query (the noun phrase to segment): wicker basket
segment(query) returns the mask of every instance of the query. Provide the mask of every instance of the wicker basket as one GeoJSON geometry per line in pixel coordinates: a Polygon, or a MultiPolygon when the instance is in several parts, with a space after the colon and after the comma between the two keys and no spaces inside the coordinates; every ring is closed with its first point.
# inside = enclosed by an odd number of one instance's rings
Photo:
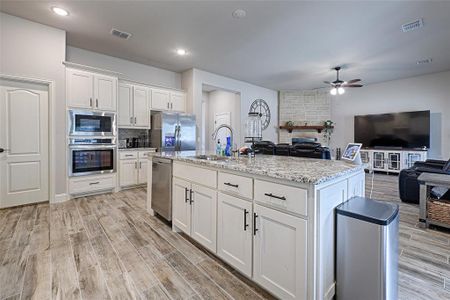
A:
{"type": "Polygon", "coordinates": [[[428,218],[435,221],[446,224],[450,225],[450,201],[448,200],[444,200],[428,199],[427,203],[428,205],[428,218]]]}

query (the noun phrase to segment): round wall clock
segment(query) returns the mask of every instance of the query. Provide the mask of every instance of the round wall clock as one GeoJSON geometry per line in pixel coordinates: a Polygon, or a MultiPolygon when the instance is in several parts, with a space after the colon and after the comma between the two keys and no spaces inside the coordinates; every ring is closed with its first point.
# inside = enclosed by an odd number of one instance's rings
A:
{"type": "Polygon", "coordinates": [[[259,114],[260,118],[261,118],[262,130],[265,130],[268,126],[270,124],[270,120],[271,118],[269,105],[262,99],[257,99],[251,104],[249,112],[255,113],[255,112],[259,114]]]}

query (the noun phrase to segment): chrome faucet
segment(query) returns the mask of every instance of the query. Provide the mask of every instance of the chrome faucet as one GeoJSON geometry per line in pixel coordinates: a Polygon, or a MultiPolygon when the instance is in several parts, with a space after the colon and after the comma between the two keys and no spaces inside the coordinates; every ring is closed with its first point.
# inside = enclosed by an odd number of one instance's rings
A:
{"type": "Polygon", "coordinates": [[[222,124],[216,128],[212,135],[212,140],[215,140],[217,137],[218,133],[220,129],[225,128],[229,129],[231,134],[230,137],[231,149],[233,149],[233,139],[234,141],[233,135],[233,131],[232,127],[226,124],[222,124]]]}

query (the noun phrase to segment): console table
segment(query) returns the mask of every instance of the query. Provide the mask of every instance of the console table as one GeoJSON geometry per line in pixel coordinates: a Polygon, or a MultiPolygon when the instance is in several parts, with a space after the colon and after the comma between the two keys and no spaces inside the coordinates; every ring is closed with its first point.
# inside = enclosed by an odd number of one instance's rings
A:
{"type": "Polygon", "coordinates": [[[367,149],[367,148],[360,151],[362,162],[368,165],[367,169],[376,171],[380,171],[388,173],[393,173],[397,174],[403,169],[413,166],[416,161],[425,161],[427,158],[427,150],[405,150],[383,149],[367,149]]]}
{"type": "Polygon", "coordinates": [[[430,187],[438,186],[441,187],[450,188],[450,175],[442,174],[427,173],[423,173],[418,177],[418,181],[420,185],[420,206],[419,217],[420,221],[425,222],[428,228],[428,225],[434,225],[447,228],[450,228],[450,222],[449,224],[442,222],[437,221],[428,217],[428,206],[427,202],[429,198],[430,191],[430,187]]]}

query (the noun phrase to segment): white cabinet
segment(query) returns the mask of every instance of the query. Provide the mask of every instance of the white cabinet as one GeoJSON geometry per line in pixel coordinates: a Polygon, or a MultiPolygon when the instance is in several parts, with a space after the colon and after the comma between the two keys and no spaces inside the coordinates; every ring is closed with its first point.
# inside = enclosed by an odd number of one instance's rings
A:
{"type": "Polygon", "coordinates": [[[181,112],[185,112],[186,110],[186,96],[184,93],[178,92],[171,92],[170,95],[170,109],[174,111],[181,112]]]}
{"type": "Polygon", "coordinates": [[[148,161],[146,160],[140,159],[139,162],[138,179],[138,184],[146,184],[147,182],[147,167],[148,161]]]}
{"type": "Polygon", "coordinates": [[[103,175],[95,175],[89,176],[73,177],[69,179],[69,193],[73,196],[94,193],[101,191],[111,190],[115,188],[115,174],[107,174],[103,175]]]}
{"type": "Polygon", "coordinates": [[[216,227],[217,221],[216,217],[217,209],[217,192],[215,190],[192,183],[191,204],[192,208],[191,217],[192,215],[191,224],[191,237],[207,248],[215,253],[216,251],[216,227]]]}
{"type": "Polygon", "coordinates": [[[93,74],[88,72],[79,70],[71,69],[67,69],[66,74],[66,81],[67,105],[72,107],[83,108],[92,108],[93,104],[93,74]]]}
{"type": "Polygon", "coordinates": [[[160,89],[152,89],[152,104],[151,106],[152,110],[170,111],[185,112],[186,110],[186,97],[185,93],[181,92],[164,90],[160,89]]]}
{"type": "Polygon", "coordinates": [[[152,110],[170,110],[170,92],[168,91],[156,89],[152,89],[152,110]]]}
{"type": "Polygon", "coordinates": [[[301,218],[292,216],[278,211],[255,204],[254,207],[254,229],[255,233],[254,240],[254,268],[253,279],[262,286],[266,288],[281,299],[307,299],[307,221],[301,218]]]}
{"type": "Polygon", "coordinates": [[[216,227],[217,221],[216,217],[217,209],[217,194],[216,190],[198,185],[179,178],[174,178],[173,183],[173,189],[172,202],[173,208],[172,219],[173,225],[190,236],[206,248],[215,253],[216,253],[216,227]]]}
{"type": "Polygon", "coordinates": [[[172,197],[172,224],[190,236],[191,220],[191,206],[190,199],[191,185],[189,181],[177,178],[173,178],[172,197]]]}
{"type": "Polygon", "coordinates": [[[70,107],[109,111],[116,111],[117,93],[117,79],[116,77],[99,74],[81,70],[66,68],[66,91],[67,105],[70,107]]]}
{"type": "Polygon", "coordinates": [[[252,202],[244,200],[219,192],[218,197],[217,241],[217,253],[219,257],[244,274],[251,278],[252,272],[252,202]]]}
{"type": "Polygon", "coordinates": [[[125,160],[120,160],[119,172],[120,184],[121,187],[135,185],[137,184],[138,171],[137,166],[137,160],[133,159],[127,159],[125,160]]]}
{"type": "Polygon", "coordinates": [[[119,112],[118,123],[119,127],[133,127],[146,129],[150,129],[150,90],[144,86],[135,85],[124,83],[119,83],[119,112]]]}
{"type": "Polygon", "coordinates": [[[119,154],[120,161],[119,164],[119,183],[120,187],[125,187],[148,183],[147,182],[147,161],[146,152],[142,151],[121,151],[119,154]]]}
{"type": "Polygon", "coordinates": [[[363,163],[367,164],[368,168],[366,169],[372,169],[376,171],[381,171],[391,173],[399,173],[403,169],[413,166],[416,161],[425,161],[427,158],[427,151],[423,150],[422,151],[416,150],[392,150],[370,149],[361,150],[361,158],[363,163]]]}
{"type": "Polygon", "coordinates": [[[117,91],[117,79],[113,77],[101,75],[94,75],[94,92],[95,104],[94,109],[109,111],[116,111],[117,91]]]}

